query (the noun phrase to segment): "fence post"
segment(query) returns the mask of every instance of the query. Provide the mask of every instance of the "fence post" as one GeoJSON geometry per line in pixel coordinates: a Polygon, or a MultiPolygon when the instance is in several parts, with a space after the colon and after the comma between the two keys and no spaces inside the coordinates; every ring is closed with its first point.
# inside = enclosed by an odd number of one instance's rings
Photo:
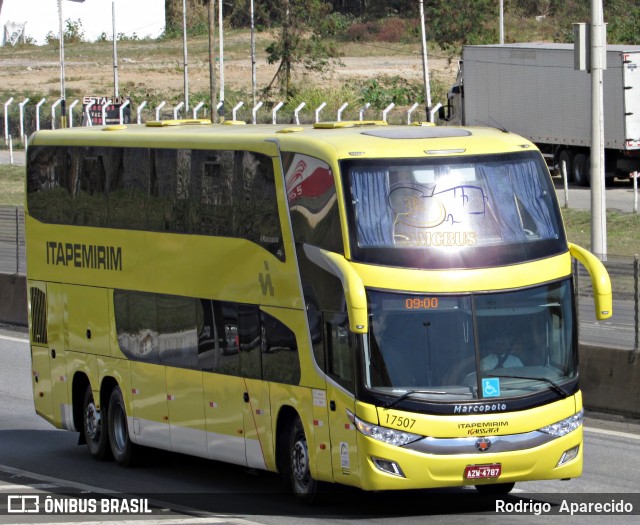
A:
{"type": "Polygon", "coordinates": [[[20,129],[20,135],[21,139],[25,134],[24,131],[24,109],[25,105],[29,102],[29,98],[25,98],[23,102],[19,103],[19,107],[20,129]]]}
{"type": "Polygon", "coordinates": [[[639,282],[640,278],[640,259],[638,253],[634,257],[633,269],[634,273],[634,351],[630,358],[630,363],[635,363],[636,360],[640,351],[640,286],[639,282]]]}
{"type": "Polygon", "coordinates": [[[324,107],[328,104],[325,102],[323,102],[316,108],[315,113],[315,121],[317,124],[320,120],[319,117],[320,113],[324,107]]]}
{"type": "Polygon", "coordinates": [[[634,194],[633,213],[638,213],[638,177],[640,176],[640,172],[636,171],[632,173],[633,181],[633,190],[634,194]]]}
{"type": "Polygon", "coordinates": [[[566,161],[563,160],[561,163],[561,172],[563,180],[564,190],[564,208],[569,208],[569,194],[568,181],[567,168],[566,161]]]}
{"type": "Polygon", "coordinates": [[[57,106],[61,104],[63,99],[61,98],[52,104],[51,109],[51,114],[52,130],[56,129],[55,125],[56,115],[56,110],[57,106]]]}
{"type": "Polygon", "coordinates": [[[16,222],[15,220],[16,228],[16,275],[20,274],[19,273],[19,214],[18,207],[16,207],[15,210],[15,216],[16,222]]]}
{"type": "Polygon", "coordinates": [[[8,145],[9,129],[8,108],[8,106],[14,101],[13,97],[11,97],[4,105],[4,133],[5,145],[8,145]]]}
{"type": "Polygon", "coordinates": [[[260,108],[263,104],[263,101],[259,101],[252,109],[252,122],[255,126],[257,123],[257,113],[260,108]]]}
{"type": "Polygon", "coordinates": [[[78,101],[80,100],[76,99],[70,104],[69,109],[69,127],[73,127],[73,110],[75,106],[80,102],[78,101]]]}
{"type": "Polygon", "coordinates": [[[39,131],[40,129],[40,107],[43,105],[46,100],[46,98],[42,98],[36,105],[36,130],[39,131]]]}
{"type": "Polygon", "coordinates": [[[417,108],[419,104],[418,103],[414,103],[408,110],[407,113],[407,125],[411,125],[411,116],[412,114],[417,108]]]}
{"type": "Polygon", "coordinates": [[[141,124],[141,115],[143,108],[147,105],[147,101],[145,100],[138,106],[136,111],[137,117],[137,124],[141,124]]]}
{"type": "Polygon", "coordinates": [[[348,105],[350,103],[346,102],[341,105],[337,112],[337,121],[339,121],[339,123],[342,119],[342,114],[348,105]]]}
{"type": "Polygon", "coordinates": [[[385,122],[387,122],[387,116],[390,111],[395,107],[395,103],[392,102],[383,110],[382,115],[382,120],[385,122]]]}
{"type": "Polygon", "coordinates": [[[198,103],[192,110],[193,119],[197,119],[197,114],[200,109],[204,106],[205,102],[203,101],[202,101],[198,103]]]}
{"type": "Polygon", "coordinates": [[[284,102],[280,101],[272,110],[272,123],[275,125],[277,123],[277,119],[276,118],[278,110],[284,105],[284,102]]]}
{"type": "Polygon", "coordinates": [[[359,114],[359,120],[362,121],[364,120],[364,115],[365,111],[369,108],[371,104],[368,102],[360,109],[359,114]]]}
{"type": "Polygon", "coordinates": [[[306,102],[302,102],[295,108],[294,112],[294,116],[295,122],[298,126],[300,124],[299,117],[299,113],[303,108],[306,104],[306,102]]]}

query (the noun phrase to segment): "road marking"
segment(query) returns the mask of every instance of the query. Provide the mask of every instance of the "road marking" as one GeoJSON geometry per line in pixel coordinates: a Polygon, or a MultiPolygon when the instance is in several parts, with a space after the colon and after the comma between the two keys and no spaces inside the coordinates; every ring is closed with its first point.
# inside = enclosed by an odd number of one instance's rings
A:
{"type": "Polygon", "coordinates": [[[0,339],[14,342],[27,343],[28,343],[28,338],[25,337],[23,338],[14,337],[0,334],[0,339]]]}
{"type": "MultiPolygon", "coordinates": [[[[239,525],[243,523],[248,524],[256,522],[250,522],[240,519],[214,518],[167,518],[156,520],[149,520],[145,519],[120,521],[120,520],[109,521],[104,519],[93,521],[75,521],[43,523],[37,522],[40,525],[129,525],[205,525],[208,523],[231,523],[239,525]]],[[[5,525],[20,525],[19,524],[7,524],[5,525]]]]}
{"type": "Polygon", "coordinates": [[[585,432],[590,433],[600,434],[610,436],[614,436],[623,438],[628,439],[640,440],[640,435],[623,432],[609,430],[597,428],[589,428],[585,427],[584,430],[585,432]]]}

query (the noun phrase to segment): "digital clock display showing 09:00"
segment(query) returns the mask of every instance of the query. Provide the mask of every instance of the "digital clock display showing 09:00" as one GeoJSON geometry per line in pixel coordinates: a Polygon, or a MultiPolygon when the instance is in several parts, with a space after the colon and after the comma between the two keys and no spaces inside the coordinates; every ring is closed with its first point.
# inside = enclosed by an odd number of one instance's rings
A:
{"type": "Polygon", "coordinates": [[[439,301],[438,297],[409,297],[405,299],[404,305],[407,310],[437,309],[439,306],[439,301]]]}

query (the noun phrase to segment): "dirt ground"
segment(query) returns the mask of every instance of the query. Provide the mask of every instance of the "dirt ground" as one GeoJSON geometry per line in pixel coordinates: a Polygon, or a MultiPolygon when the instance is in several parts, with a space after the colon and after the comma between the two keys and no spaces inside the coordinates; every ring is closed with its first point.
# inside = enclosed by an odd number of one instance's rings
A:
{"type": "MultiPolygon", "coordinates": [[[[317,83],[319,87],[336,87],[353,80],[358,80],[397,76],[419,82],[423,80],[423,67],[421,56],[374,56],[370,57],[342,57],[342,67],[335,67],[329,75],[306,74],[302,79],[298,73],[297,81],[317,83]]],[[[5,93],[17,92],[40,93],[45,97],[60,96],[60,57],[51,52],[51,59],[33,58],[21,52],[20,56],[0,56],[0,84],[5,93]]],[[[165,57],[130,58],[124,53],[118,57],[118,82],[121,95],[128,95],[127,90],[183,93],[184,77],[181,59],[169,61],[165,57]]],[[[109,95],[113,90],[114,72],[112,60],[97,62],[89,58],[73,57],[65,61],[65,89],[76,98],[85,95],[109,95]]],[[[251,90],[251,62],[248,58],[225,59],[224,66],[225,88],[251,90]]],[[[189,93],[207,92],[209,88],[209,71],[207,63],[197,58],[189,61],[188,70],[189,93]]],[[[455,60],[429,56],[428,65],[431,78],[442,80],[448,86],[454,81],[458,66],[455,60]]],[[[256,65],[257,86],[261,88],[269,84],[276,71],[276,66],[268,64],[265,59],[258,59],[256,65]]]]}

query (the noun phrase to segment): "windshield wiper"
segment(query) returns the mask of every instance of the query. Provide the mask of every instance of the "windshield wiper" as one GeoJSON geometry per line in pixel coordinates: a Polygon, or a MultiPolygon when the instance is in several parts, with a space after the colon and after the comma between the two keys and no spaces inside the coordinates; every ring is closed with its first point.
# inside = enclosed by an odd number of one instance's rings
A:
{"type": "Polygon", "coordinates": [[[383,407],[387,409],[391,408],[412,395],[417,394],[424,394],[445,395],[451,393],[445,391],[423,390],[409,390],[394,400],[388,403],[383,407]]]}
{"type": "Polygon", "coordinates": [[[537,380],[545,382],[550,385],[550,389],[554,391],[560,395],[564,398],[569,397],[570,393],[558,384],[555,382],[545,377],[530,376],[526,376],[506,374],[494,374],[493,377],[500,377],[507,378],[522,379],[537,380]]]}

